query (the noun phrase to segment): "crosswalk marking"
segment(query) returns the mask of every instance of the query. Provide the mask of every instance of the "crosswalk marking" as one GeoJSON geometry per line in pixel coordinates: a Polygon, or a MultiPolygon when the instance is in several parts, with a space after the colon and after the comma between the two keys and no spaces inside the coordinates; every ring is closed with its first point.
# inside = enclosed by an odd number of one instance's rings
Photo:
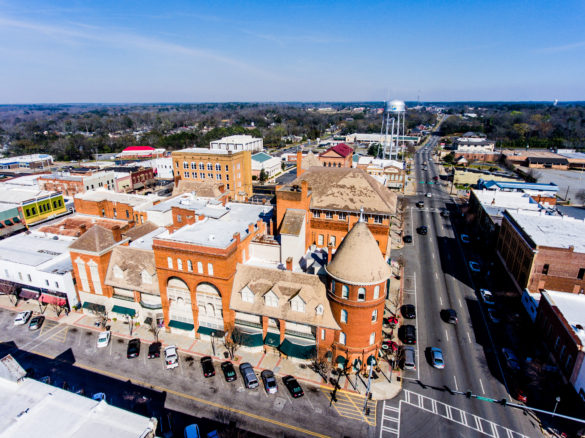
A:
{"type": "MultiPolygon", "coordinates": [[[[375,426],[377,421],[376,414],[377,401],[371,400],[368,401],[368,406],[370,409],[370,415],[366,416],[363,409],[365,398],[362,394],[350,394],[343,391],[338,391],[336,394],[337,402],[333,402],[333,406],[339,415],[350,419],[367,422],[366,423],[371,426],[375,426]]],[[[327,390],[323,391],[328,393],[329,397],[331,397],[332,390],[327,390]]]]}

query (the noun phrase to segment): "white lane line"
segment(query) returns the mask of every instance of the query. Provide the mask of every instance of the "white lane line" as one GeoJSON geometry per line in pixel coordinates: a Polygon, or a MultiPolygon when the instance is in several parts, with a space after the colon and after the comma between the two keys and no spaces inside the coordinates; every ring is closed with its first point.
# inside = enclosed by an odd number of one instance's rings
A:
{"type": "Polygon", "coordinates": [[[435,272],[435,277],[437,281],[439,277],[438,278],[438,274],[439,273],[435,272]]]}
{"type": "Polygon", "coordinates": [[[456,391],[460,390],[458,388],[457,381],[455,376],[453,376],[454,378],[455,387],[456,391]]]}
{"type": "Polygon", "coordinates": [[[449,338],[447,330],[445,330],[446,341],[449,342],[449,338]]]}
{"type": "Polygon", "coordinates": [[[481,388],[483,394],[485,395],[485,392],[483,384],[481,378],[479,378],[479,380],[481,388]]]}
{"type": "Polygon", "coordinates": [[[442,306],[443,304],[442,297],[439,297],[440,301],[440,305],[442,306]]]}
{"type": "MultiPolygon", "coordinates": [[[[418,306],[417,298],[418,296],[416,292],[416,270],[413,274],[413,278],[415,303],[416,308],[420,308],[418,306]]],[[[417,341],[417,352],[416,350],[417,356],[417,362],[420,358],[419,344],[417,341]]],[[[415,321],[416,332],[419,333],[418,322],[418,317],[415,321]]],[[[420,367],[417,367],[416,372],[417,370],[417,379],[420,380],[420,367]]]]}
{"type": "Polygon", "coordinates": [[[469,343],[471,344],[472,342],[469,332],[467,332],[467,335],[469,343]]]}
{"type": "MultiPolygon", "coordinates": [[[[383,416],[384,418],[385,405],[385,401],[383,401],[383,405],[382,410],[383,416]]],[[[379,437],[382,438],[383,429],[381,426],[380,431],[379,437]]],[[[383,424],[383,421],[382,422],[383,424]]]]}
{"type": "Polygon", "coordinates": [[[458,300],[461,310],[463,307],[460,297],[458,300]]]}

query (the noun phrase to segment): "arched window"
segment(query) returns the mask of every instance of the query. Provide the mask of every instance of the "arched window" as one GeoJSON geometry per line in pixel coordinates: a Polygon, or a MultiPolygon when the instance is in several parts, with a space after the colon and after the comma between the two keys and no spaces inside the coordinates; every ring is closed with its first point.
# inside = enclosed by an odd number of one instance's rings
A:
{"type": "Polygon", "coordinates": [[[178,270],[182,270],[183,268],[182,261],[179,257],[179,259],[177,259],[177,266],[178,270]]]}
{"type": "Polygon", "coordinates": [[[316,308],[316,315],[323,315],[324,311],[324,308],[322,304],[319,304],[316,308]]]}
{"type": "Polygon", "coordinates": [[[342,323],[347,323],[348,317],[348,312],[346,310],[342,309],[341,311],[340,318],[342,323]]]}
{"type": "Polygon", "coordinates": [[[172,257],[167,257],[167,264],[169,269],[173,269],[173,262],[172,257]]]}
{"type": "Polygon", "coordinates": [[[373,297],[374,299],[378,299],[380,295],[380,287],[378,284],[374,289],[374,293],[373,297]]]}
{"type": "Polygon", "coordinates": [[[198,272],[199,274],[203,274],[203,267],[202,262],[197,262],[197,266],[198,272]]]}
{"type": "Polygon", "coordinates": [[[377,320],[378,312],[379,311],[375,310],[372,312],[372,316],[371,320],[372,322],[376,322],[377,320]]]}
{"type": "Polygon", "coordinates": [[[340,344],[345,345],[346,343],[346,334],[344,332],[340,332],[339,337],[339,342],[340,344]]]}
{"type": "Polygon", "coordinates": [[[342,298],[347,299],[348,299],[349,295],[349,290],[348,286],[344,285],[342,287],[342,298]]]}
{"type": "Polygon", "coordinates": [[[365,288],[361,287],[358,290],[358,301],[365,301],[365,299],[366,293],[365,288]]]}
{"type": "Polygon", "coordinates": [[[187,263],[188,271],[191,272],[193,271],[193,266],[191,260],[188,260],[187,263]]]}
{"type": "Polygon", "coordinates": [[[375,342],[376,335],[375,332],[372,332],[370,336],[369,343],[371,345],[373,345],[375,342]]]}

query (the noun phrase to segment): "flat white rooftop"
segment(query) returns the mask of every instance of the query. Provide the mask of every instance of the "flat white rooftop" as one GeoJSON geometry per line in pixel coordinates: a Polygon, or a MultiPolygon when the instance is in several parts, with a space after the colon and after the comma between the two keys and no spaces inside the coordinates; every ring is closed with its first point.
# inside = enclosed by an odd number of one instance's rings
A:
{"type": "Polygon", "coordinates": [[[45,233],[33,232],[29,234],[23,233],[4,239],[0,241],[0,260],[36,267],[53,260],[61,255],[66,254],[70,266],[69,246],[77,238],[68,236],[61,236],[45,235],[45,233]]]}
{"type": "Polygon", "coordinates": [[[262,140],[261,138],[257,138],[250,135],[231,135],[233,136],[229,136],[221,138],[222,139],[212,141],[211,143],[220,143],[239,144],[251,142],[256,142],[262,140]]]}
{"type": "Polygon", "coordinates": [[[0,436],[5,437],[43,438],[47,437],[96,438],[110,437],[125,438],[138,438],[144,435],[155,426],[150,419],[110,405],[103,401],[99,402],[89,398],[31,379],[25,378],[18,383],[0,377],[0,436]]]}
{"type": "Polygon", "coordinates": [[[164,198],[154,194],[146,195],[133,195],[114,192],[100,187],[99,189],[87,191],[87,192],[75,195],[75,198],[90,201],[98,202],[106,200],[112,202],[122,203],[134,207],[141,206],[147,203],[151,203],[164,198]]]}
{"type": "Polygon", "coordinates": [[[538,203],[531,198],[529,194],[518,192],[492,191],[490,190],[473,190],[473,192],[486,211],[491,216],[501,216],[506,209],[539,211],[541,208],[538,203]]]}
{"type": "MultiPolygon", "coordinates": [[[[240,239],[242,240],[248,236],[248,224],[255,224],[259,220],[271,217],[273,208],[269,206],[234,203],[227,203],[225,207],[220,205],[211,209],[211,213],[214,213],[214,217],[208,216],[203,220],[184,227],[171,234],[167,231],[156,237],[160,239],[173,241],[190,243],[203,246],[218,248],[227,248],[233,241],[233,236],[236,232],[240,232],[240,239]]],[[[211,208],[207,207],[207,212],[211,208]]]]}
{"type": "Polygon", "coordinates": [[[548,215],[543,211],[539,212],[523,210],[519,211],[508,210],[507,212],[510,216],[538,246],[542,246],[560,248],[565,248],[574,247],[574,252],[585,253],[585,221],[572,218],[568,216],[554,216],[548,215]]]}
{"type": "Polygon", "coordinates": [[[10,185],[0,184],[0,202],[16,204],[20,204],[27,201],[49,197],[55,195],[55,192],[47,191],[32,187],[18,186],[11,187],[10,185]]]}
{"type": "Polygon", "coordinates": [[[180,150],[174,152],[178,153],[193,153],[198,154],[221,155],[225,155],[237,153],[241,152],[242,151],[236,152],[234,152],[222,149],[197,148],[187,148],[180,150]]]}
{"type": "Polygon", "coordinates": [[[585,345],[585,330],[583,329],[585,326],[585,295],[576,294],[564,292],[545,290],[542,294],[549,298],[550,303],[557,306],[557,307],[571,327],[574,332],[581,340],[585,345]]]}

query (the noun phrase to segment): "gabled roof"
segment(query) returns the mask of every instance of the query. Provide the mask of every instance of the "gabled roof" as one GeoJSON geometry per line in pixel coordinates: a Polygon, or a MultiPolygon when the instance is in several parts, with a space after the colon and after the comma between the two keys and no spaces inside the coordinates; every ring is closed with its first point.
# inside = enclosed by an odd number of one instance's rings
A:
{"type": "Polygon", "coordinates": [[[128,238],[132,241],[137,240],[146,235],[152,232],[159,227],[152,222],[148,221],[140,225],[132,228],[123,234],[123,236],[128,238]]]}
{"type": "Polygon", "coordinates": [[[346,236],[334,255],[332,262],[325,268],[328,274],[335,279],[346,283],[358,285],[370,285],[379,283],[386,280],[390,277],[391,271],[390,266],[386,263],[377,243],[365,222],[357,222],[346,236]]]}
{"type": "Polygon", "coordinates": [[[331,147],[325,151],[318,155],[322,156],[331,151],[332,151],[345,158],[346,157],[352,154],[353,154],[353,149],[344,143],[340,143],[335,146],[331,147]]]}
{"type": "Polygon", "coordinates": [[[133,291],[143,292],[152,295],[160,295],[159,287],[155,263],[154,252],[149,250],[144,250],[126,246],[117,246],[112,252],[105,280],[105,284],[111,286],[133,291]],[[114,270],[116,265],[123,273],[123,278],[116,278],[114,270]],[[144,270],[151,279],[151,283],[143,282],[142,274],[144,270]]]}
{"type": "MultiPolygon", "coordinates": [[[[333,168],[320,166],[311,168],[293,181],[289,186],[300,185],[302,181],[307,181],[312,194],[310,208],[315,209],[351,211],[359,211],[363,207],[365,213],[373,213],[391,215],[396,211],[397,195],[385,187],[371,176],[361,169],[357,168],[333,168]]],[[[286,186],[280,190],[287,190],[286,186]]]]}
{"type": "Polygon", "coordinates": [[[112,232],[98,225],[92,227],[72,244],[69,246],[70,250],[78,250],[99,253],[104,250],[113,246],[117,243],[113,236],[112,232]]]}
{"type": "Polygon", "coordinates": [[[220,189],[225,184],[219,182],[203,181],[179,180],[178,186],[173,188],[172,196],[176,196],[182,194],[195,192],[197,197],[211,198],[215,198],[219,197],[223,194],[220,189]]]}
{"type": "Polygon", "coordinates": [[[340,329],[332,314],[325,287],[318,276],[295,272],[248,265],[237,264],[230,302],[230,309],[250,314],[266,316],[287,321],[338,330],[340,329]],[[305,312],[293,311],[289,302],[297,296],[305,303],[305,312]],[[266,306],[264,297],[271,290],[278,298],[278,307],[266,306]],[[247,287],[255,295],[252,303],[243,301],[241,291],[247,287]],[[317,315],[316,309],[320,305],[324,306],[322,315],[317,315]]]}

